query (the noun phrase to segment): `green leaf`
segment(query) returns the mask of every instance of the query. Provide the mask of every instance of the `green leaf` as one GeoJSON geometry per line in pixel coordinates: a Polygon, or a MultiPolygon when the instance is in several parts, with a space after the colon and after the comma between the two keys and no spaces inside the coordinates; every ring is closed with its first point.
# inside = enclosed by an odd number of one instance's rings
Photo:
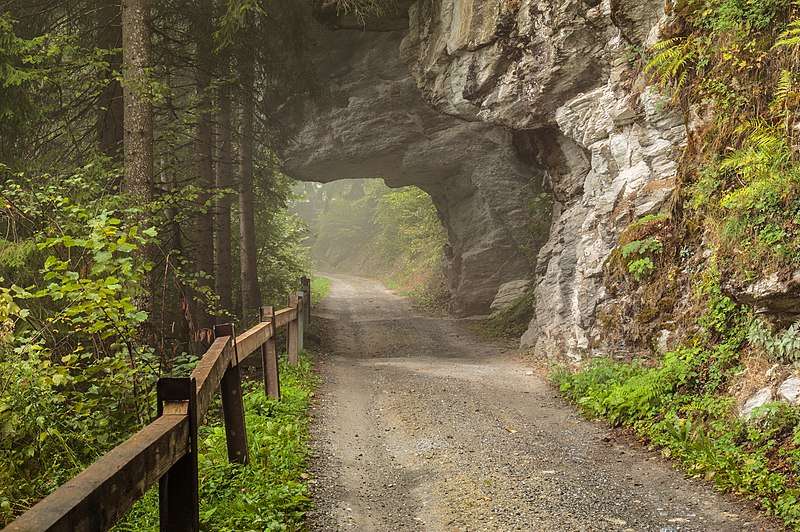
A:
{"type": "Polygon", "coordinates": [[[113,256],[111,252],[102,250],[98,251],[94,254],[94,259],[96,263],[101,263],[99,264],[105,263],[111,260],[113,256]]]}

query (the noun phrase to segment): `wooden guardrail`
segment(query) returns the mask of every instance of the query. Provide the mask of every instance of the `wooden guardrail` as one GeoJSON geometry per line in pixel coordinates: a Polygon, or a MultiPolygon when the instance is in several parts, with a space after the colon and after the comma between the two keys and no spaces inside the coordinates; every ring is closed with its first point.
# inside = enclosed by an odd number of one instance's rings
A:
{"type": "Polygon", "coordinates": [[[250,461],[241,390],[240,363],[257,351],[262,356],[265,392],[271,397],[280,399],[280,385],[275,337],[277,328],[288,326],[287,354],[290,364],[297,364],[298,349],[302,349],[304,325],[310,321],[310,284],[307,278],[302,278],[303,291],[289,297],[289,307],[276,311],[271,307],[260,308],[260,323],[237,338],[232,324],[216,325],[214,341],[188,378],[160,378],[157,384],[158,418],[102,457],[7,526],[2,532],[81,531],[107,530],[122,518],[153,484],[159,482],[160,527],[162,531],[199,531],[199,513],[197,427],[203,421],[217,390],[221,390],[224,423],[229,461],[246,464],[250,461]]]}

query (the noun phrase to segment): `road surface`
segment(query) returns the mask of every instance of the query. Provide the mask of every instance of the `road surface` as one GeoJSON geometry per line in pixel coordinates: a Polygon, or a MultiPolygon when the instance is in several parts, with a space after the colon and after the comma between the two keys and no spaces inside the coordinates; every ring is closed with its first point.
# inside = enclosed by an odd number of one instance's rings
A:
{"type": "Polygon", "coordinates": [[[597,422],[586,421],[513,349],[479,339],[463,320],[430,317],[415,311],[410,300],[394,295],[378,282],[350,276],[330,275],[332,286],[328,296],[315,310],[316,324],[323,341],[315,362],[322,378],[313,427],[316,451],[312,492],[317,510],[309,517],[311,530],[418,531],[705,531],[780,530],[743,502],[715,493],[708,485],[684,478],[656,453],[629,442],[597,422]]]}

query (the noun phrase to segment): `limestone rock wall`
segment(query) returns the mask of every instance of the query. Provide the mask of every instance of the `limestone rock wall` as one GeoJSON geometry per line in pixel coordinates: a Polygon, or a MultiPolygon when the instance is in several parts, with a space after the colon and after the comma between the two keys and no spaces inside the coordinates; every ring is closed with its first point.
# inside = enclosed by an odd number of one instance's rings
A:
{"type": "Polygon", "coordinates": [[[676,164],[685,136],[681,117],[662,111],[666,102],[646,87],[638,54],[657,38],[659,21],[664,19],[663,0],[630,1],[520,0],[485,2],[478,0],[420,0],[410,8],[410,30],[400,50],[427,102],[443,113],[500,125],[526,135],[544,172],[546,188],[554,195],[554,210],[548,238],[537,257],[534,319],[521,342],[541,354],[578,360],[590,352],[602,351],[594,316],[607,299],[604,288],[603,267],[621,232],[633,219],[658,210],[673,191],[676,164]]]}
{"type": "Polygon", "coordinates": [[[659,209],[672,192],[677,160],[685,137],[682,119],[663,110],[665,102],[649,89],[641,72],[640,52],[657,38],[659,22],[664,19],[664,0],[418,0],[409,7],[407,31],[324,31],[318,61],[323,97],[303,102],[305,118],[292,146],[285,150],[287,172],[299,178],[323,181],[355,177],[384,177],[390,185],[414,184],[431,193],[450,238],[449,262],[452,309],[460,314],[485,313],[501,284],[535,274],[535,318],[521,342],[542,354],[576,360],[589,353],[603,350],[594,318],[606,300],[602,267],[623,229],[636,218],[659,209]],[[553,210],[544,225],[530,232],[528,201],[543,190],[552,195],[553,210]]]}

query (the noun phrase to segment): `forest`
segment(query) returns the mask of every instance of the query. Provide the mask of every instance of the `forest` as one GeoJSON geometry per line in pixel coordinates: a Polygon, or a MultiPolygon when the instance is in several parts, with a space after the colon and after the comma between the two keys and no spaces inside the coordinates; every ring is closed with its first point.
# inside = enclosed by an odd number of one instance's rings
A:
{"type": "Polygon", "coordinates": [[[417,302],[432,310],[446,310],[449,295],[443,253],[447,240],[446,232],[438,217],[430,196],[421,189],[411,186],[391,189],[380,179],[345,180],[328,183],[303,183],[300,191],[305,200],[296,204],[293,211],[309,224],[309,237],[304,243],[312,260],[320,271],[352,273],[382,279],[388,286],[414,298],[417,302]]]}
{"type": "Polygon", "coordinates": [[[300,197],[291,191],[293,181],[279,172],[272,146],[285,139],[281,124],[271,118],[274,107],[294,94],[313,91],[305,51],[313,44],[312,11],[337,8],[360,15],[371,3],[320,4],[289,1],[101,1],[4,0],[0,5],[0,353],[0,523],[6,523],[153,418],[155,379],[189,369],[208,346],[212,324],[235,321],[246,326],[257,320],[257,307],[273,304],[278,308],[312,266],[303,242],[308,226],[288,210],[300,197]]]}

